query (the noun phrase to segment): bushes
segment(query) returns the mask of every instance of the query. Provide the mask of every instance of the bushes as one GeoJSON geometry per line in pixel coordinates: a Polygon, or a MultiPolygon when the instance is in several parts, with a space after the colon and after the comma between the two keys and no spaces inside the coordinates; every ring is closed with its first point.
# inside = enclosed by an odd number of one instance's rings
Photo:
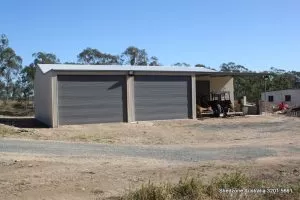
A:
{"type": "Polygon", "coordinates": [[[263,200],[280,199],[293,200],[300,199],[300,185],[286,186],[279,187],[272,184],[263,183],[263,182],[252,179],[238,172],[230,174],[224,174],[223,176],[219,177],[213,179],[210,184],[203,184],[200,179],[190,178],[181,179],[177,184],[171,184],[167,183],[165,184],[155,185],[149,182],[148,184],[144,185],[139,189],[135,191],[132,191],[120,198],[120,199],[125,200],[207,200],[238,200],[242,199],[251,200],[258,199],[263,200]],[[292,189],[294,193],[288,193],[290,194],[280,192],[276,193],[272,193],[268,192],[264,193],[260,192],[256,193],[236,192],[221,192],[221,189],[262,189],[265,188],[281,188],[292,189]]]}
{"type": "Polygon", "coordinates": [[[195,179],[191,178],[187,178],[185,179],[181,179],[178,184],[174,185],[172,185],[168,183],[159,185],[160,186],[155,186],[154,184],[149,182],[148,184],[144,185],[139,189],[126,195],[124,195],[126,196],[120,199],[125,200],[181,200],[200,199],[200,195],[202,194],[204,190],[203,186],[201,182],[195,179]]]}
{"type": "Polygon", "coordinates": [[[162,185],[158,186],[156,186],[152,183],[149,182],[148,184],[144,185],[138,190],[134,192],[129,193],[125,198],[121,198],[123,199],[130,200],[135,200],[137,199],[142,200],[171,200],[170,196],[169,196],[171,191],[170,190],[171,188],[169,184],[162,185]]]}
{"type": "Polygon", "coordinates": [[[11,116],[32,116],[34,113],[33,103],[31,102],[21,102],[13,101],[9,101],[5,104],[4,102],[0,102],[0,115],[11,116]]]}
{"type": "Polygon", "coordinates": [[[177,185],[174,185],[171,191],[172,193],[173,199],[179,199],[177,200],[186,199],[186,200],[193,199],[198,199],[202,196],[200,195],[205,192],[205,190],[204,186],[200,180],[197,180],[193,178],[186,178],[185,180],[181,179],[177,185]]]}

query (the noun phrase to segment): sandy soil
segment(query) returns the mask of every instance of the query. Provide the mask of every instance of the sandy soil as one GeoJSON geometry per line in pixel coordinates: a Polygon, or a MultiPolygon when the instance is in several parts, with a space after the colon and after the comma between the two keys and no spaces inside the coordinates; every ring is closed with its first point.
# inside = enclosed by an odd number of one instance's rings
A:
{"type": "Polygon", "coordinates": [[[233,172],[237,170],[262,180],[268,180],[283,184],[300,182],[300,152],[299,148],[300,142],[300,119],[280,116],[262,116],[258,117],[238,117],[226,119],[207,119],[202,121],[184,120],[172,121],[144,122],[136,124],[113,124],[70,126],[66,126],[55,129],[35,128],[13,128],[7,125],[1,125],[7,128],[14,129],[19,133],[7,137],[27,138],[97,142],[137,145],[162,145],[180,147],[190,146],[213,147],[228,147],[238,145],[243,145],[251,147],[260,146],[268,146],[280,151],[276,156],[268,157],[263,157],[249,161],[209,161],[193,163],[189,162],[173,162],[148,158],[116,156],[105,156],[97,158],[85,157],[55,156],[48,156],[29,154],[0,153],[0,199],[92,199],[103,199],[121,195],[129,189],[133,189],[150,180],[157,183],[166,181],[175,182],[181,177],[190,176],[199,176],[205,181],[209,181],[212,177],[225,172],[233,172]]]}
{"type": "Polygon", "coordinates": [[[158,184],[162,182],[177,182],[180,177],[196,176],[207,182],[213,177],[225,173],[235,172],[237,170],[262,180],[279,182],[281,184],[296,183],[300,181],[299,173],[300,169],[299,164],[299,158],[295,160],[287,159],[283,157],[271,158],[265,158],[254,161],[249,161],[230,163],[216,161],[193,164],[189,163],[168,163],[156,160],[123,158],[112,157],[95,160],[84,158],[59,158],[24,155],[1,154],[0,171],[0,199],[68,199],[104,199],[124,194],[127,191],[135,188],[150,181],[158,184]]]}
{"type": "MultiPolygon", "coordinates": [[[[45,128],[21,128],[15,127],[17,134],[8,135],[5,137],[51,140],[78,141],[104,143],[140,145],[167,145],[208,146],[214,146],[243,145],[252,144],[250,145],[279,144],[287,144],[292,143],[295,145],[300,145],[300,136],[299,132],[300,124],[300,118],[296,118],[274,115],[268,116],[253,116],[226,118],[210,118],[202,120],[182,120],[141,122],[135,123],[114,123],[100,124],[82,125],[62,126],[58,128],[51,129],[45,128]]],[[[2,125],[11,128],[12,126],[2,125]]]]}

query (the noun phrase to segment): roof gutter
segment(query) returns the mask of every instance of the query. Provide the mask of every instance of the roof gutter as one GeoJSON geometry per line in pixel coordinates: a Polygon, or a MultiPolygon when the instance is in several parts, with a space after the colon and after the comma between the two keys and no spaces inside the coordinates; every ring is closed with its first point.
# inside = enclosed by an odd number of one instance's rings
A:
{"type": "Polygon", "coordinates": [[[133,73],[137,73],[141,72],[146,73],[158,73],[156,74],[163,73],[168,73],[181,74],[179,73],[188,74],[194,74],[200,76],[213,76],[217,77],[222,76],[230,76],[234,77],[243,76],[260,76],[271,75],[268,73],[256,73],[250,72],[252,73],[246,72],[218,72],[220,71],[212,72],[208,72],[188,71],[163,71],[165,70],[160,71],[142,70],[57,70],[51,69],[50,71],[56,72],[57,74],[61,73],[72,72],[78,72],[76,73],[83,72],[106,72],[115,73],[113,72],[120,73],[124,73],[128,72],[133,71],[133,73]]]}

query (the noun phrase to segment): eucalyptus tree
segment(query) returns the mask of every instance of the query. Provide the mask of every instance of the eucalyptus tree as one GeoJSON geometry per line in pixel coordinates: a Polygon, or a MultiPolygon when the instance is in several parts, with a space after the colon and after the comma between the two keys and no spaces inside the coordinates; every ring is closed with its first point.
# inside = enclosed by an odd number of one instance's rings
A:
{"type": "Polygon", "coordinates": [[[16,52],[9,45],[9,41],[6,35],[2,34],[0,37],[0,78],[1,83],[0,85],[2,92],[2,94],[5,94],[4,100],[5,104],[10,97],[11,97],[12,89],[13,91],[14,80],[20,70],[22,66],[22,58],[16,54],[16,52]]]}

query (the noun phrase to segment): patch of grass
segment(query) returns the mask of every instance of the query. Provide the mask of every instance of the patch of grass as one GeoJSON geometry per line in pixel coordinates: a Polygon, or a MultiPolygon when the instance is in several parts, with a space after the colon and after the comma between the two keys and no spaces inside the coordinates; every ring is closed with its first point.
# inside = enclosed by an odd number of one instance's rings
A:
{"type": "Polygon", "coordinates": [[[6,104],[3,102],[0,103],[0,115],[11,116],[30,116],[34,115],[34,110],[32,102],[28,103],[26,107],[25,104],[26,103],[23,103],[15,101],[8,101],[6,104]]]}
{"type": "Polygon", "coordinates": [[[68,139],[75,141],[89,142],[106,143],[110,143],[110,144],[115,142],[114,138],[111,136],[106,136],[102,137],[96,134],[80,134],[72,136],[68,139]]]}
{"type": "Polygon", "coordinates": [[[0,137],[5,137],[8,136],[15,135],[18,133],[16,131],[10,128],[7,128],[0,125],[0,137]]]}
{"type": "Polygon", "coordinates": [[[24,129],[16,129],[8,127],[1,125],[0,126],[0,138],[3,137],[9,137],[26,138],[39,139],[40,137],[39,135],[35,134],[34,133],[32,130],[24,129]]]}
{"type": "Polygon", "coordinates": [[[180,179],[179,183],[177,185],[173,185],[171,188],[172,197],[179,200],[182,199],[200,199],[202,194],[205,192],[206,188],[199,179],[190,178],[186,178],[184,179],[180,179]]]}
{"type": "Polygon", "coordinates": [[[133,200],[137,199],[142,200],[159,200],[170,199],[169,194],[170,196],[171,191],[171,187],[169,184],[165,184],[158,186],[154,185],[153,183],[149,182],[148,184],[144,185],[138,190],[134,192],[129,193],[125,198],[122,198],[120,199],[133,200]]]}
{"type": "Polygon", "coordinates": [[[248,177],[241,173],[238,172],[230,174],[224,174],[223,176],[214,178],[209,184],[205,184],[198,178],[188,178],[182,179],[176,184],[165,183],[165,184],[156,185],[150,182],[135,191],[131,191],[118,199],[122,200],[239,200],[243,199],[248,200],[271,200],[275,199],[292,200],[300,199],[300,184],[288,185],[282,186],[274,184],[262,182],[248,177]],[[246,192],[246,189],[250,190],[253,189],[265,189],[265,193],[261,192],[246,192]],[[292,189],[292,192],[288,193],[284,193],[282,189],[292,189]],[[272,193],[272,190],[268,190],[268,188],[274,188],[279,190],[272,193]],[[231,189],[240,192],[228,192],[231,189]]]}
{"type": "Polygon", "coordinates": [[[239,189],[248,186],[248,187],[259,186],[259,187],[263,184],[259,181],[248,178],[245,174],[243,174],[240,172],[236,172],[234,173],[228,174],[224,174],[221,178],[217,178],[213,179],[212,183],[218,187],[221,188],[237,188],[239,189]]]}
{"type": "Polygon", "coordinates": [[[17,109],[25,109],[25,104],[20,102],[15,102],[11,104],[11,107],[17,109]]]}

